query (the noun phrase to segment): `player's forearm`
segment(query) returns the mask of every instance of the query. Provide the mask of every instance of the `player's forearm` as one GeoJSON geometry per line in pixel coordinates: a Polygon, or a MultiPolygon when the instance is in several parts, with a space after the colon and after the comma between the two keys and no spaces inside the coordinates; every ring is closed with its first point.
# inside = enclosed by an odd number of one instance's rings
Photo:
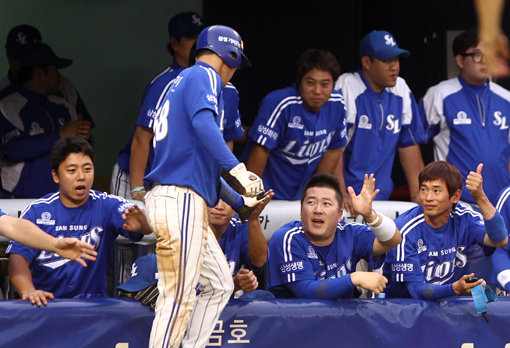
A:
{"type": "Polygon", "coordinates": [[[60,137],[57,133],[51,133],[49,134],[45,134],[41,136],[35,137],[14,138],[2,147],[2,154],[8,159],[15,162],[32,160],[48,154],[51,150],[54,144],[60,137]]]}
{"type": "Polygon", "coordinates": [[[150,150],[150,144],[153,136],[151,131],[147,130],[140,126],[137,126],[134,133],[131,147],[129,172],[130,188],[133,189],[137,187],[144,186],[143,180],[150,150]]]}
{"type": "Polygon", "coordinates": [[[29,269],[27,260],[20,255],[16,254],[11,254],[9,257],[9,263],[8,268],[9,278],[19,295],[23,296],[25,294],[36,290],[33,284],[32,280],[32,276],[29,269]]]}
{"type": "Polygon", "coordinates": [[[424,300],[435,300],[453,296],[455,296],[455,293],[453,289],[453,284],[438,285],[427,283],[411,282],[407,284],[407,288],[412,298],[424,300]]]}
{"type": "Polygon", "coordinates": [[[4,236],[9,239],[17,242],[31,248],[35,248],[52,252],[55,252],[56,239],[43,231],[30,221],[23,219],[19,219],[4,215],[0,219],[0,223],[2,224],[1,231],[4,236]]]}
{"type": "Polygon", "coordinates": [[[406,177],[407,182],[409,187],[410,197],[412,201],[418,202],[419,192],[419,183],[418,178],[419,174],[424,167],[424,163],[422,157],[421,151],[419,145],[415,144],[408,147],[398,148],[401,164],[406,177]]]}
{"type": "Polygon", "coordinates": [[[263,146],[254,143],[247,161],[246,166],[247,170],[253,172],[261,178],[267,164],[267,161],[271,151],[263,146]]]}
{"type": "Polygon", "coordinates": [[[258,268],[262,267],[267,261],[268,247],[267,242],[261,228],[258,216],[255,218],[248,218],[248,250],[250,261],[252,265],[258,268]]]}
{"type": "Polygon", "coordinates": [[[502,217],[498,211],[496,211],[492,218],[488,219],[484,219],[485,223],[486,234],[484,237],[484,245],[492,247],[501,247],[505,246],[508,242],[508,233],[502,217]]]}
{"type": "Polygon", "coordinates": [[[501,21],[502,16],[503,12],[504,0],[475,0],[475,3],[478,17],[480,32],[480,37],[482,41],[493,38],[500,31],[501,21]]]}
{"type": "MultiPolygon", "coordinates": [[[[343,157],[343,151],[341,147],[337,149],[333,149],[327,150],[324,154],[317,167],[316,173],[327,173],[335,175],[337,172],[337,167],[341,157],[343,157]]],[[[343,167],[343,161],[342,163],[342,169],[343,167]]]]}
{"type": "Polygon", "coordinates": [[[353,293],[354,285],[349,274],[338,278],[319,280],[304,280],[286,284],[296,297],[301,298],[305,298],[336,299],[341,298],[353,293]]]}

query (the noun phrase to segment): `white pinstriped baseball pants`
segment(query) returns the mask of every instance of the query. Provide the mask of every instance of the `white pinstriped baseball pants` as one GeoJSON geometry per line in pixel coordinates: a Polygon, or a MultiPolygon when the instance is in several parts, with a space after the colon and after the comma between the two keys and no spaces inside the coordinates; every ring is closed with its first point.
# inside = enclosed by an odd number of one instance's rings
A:
{"type": "Polygon", "coordinates": [[[233,281],[226,259],[208,224],[207,206],[203,198],[190,188],[175,186],[157,185],[146,196],[147,213],[150,225],[157,237],[156,250],[159,275],[158,287],[160,294],[156,302],[155,317],[152,327],[149,347],[173,347],[178,348],[181,343],[183,348],[194,347],[200,348],[205,346],[220,314],[228,301],[233,290],[233,281]],[[196,297],[196,286],[200,283],[201,293],[196,297]]]}

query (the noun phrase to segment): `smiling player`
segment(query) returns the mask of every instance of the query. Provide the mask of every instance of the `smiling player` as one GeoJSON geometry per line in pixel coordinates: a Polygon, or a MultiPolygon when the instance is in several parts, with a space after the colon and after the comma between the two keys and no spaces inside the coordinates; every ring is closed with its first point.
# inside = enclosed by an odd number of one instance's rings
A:
{"type": "Polygon", "coordinates": [[[386,291],[387,297],[409,297],[421,299],[438,299],[451,296],[469,294],[471,288],[485,282],[482,278],[472,284],[465,281],[466,277],[475,275],[466,273],[467,258],[466,251],[472,245],[491,247],[486,252],[494,252],[493,247],[500,247],[507,244],[508,238],[503,219],[490,202],[483,190],[482,164],[478,165],[476,172],[471,171],[466,180],[466,187],[479,205],[483,215],[456,204],[460,201],[462,185],[462,177],[458,169],[447,162],[440,161],[428,164],[419,175],[421,205],[411,209],[398,217],[395,221],[402,234],[402,243],[387,254],[384,267],[384,275],[390,280],[386,291]]]}
{"type": "Polygon", "coordinates": [[[59,191],[43,197],[31,203],[22,213],[21,217],[31,221],[52,237],[72,237],[91,244],[97,252],[97,260],[84,268],[55,254],[26,247],[12,241],[5,252],[9,255],[9,277],[20,296],[39,306],[47,304],[47,299],[60,298],[71,298],[77,296],[107,297],[107,274],[110,256],[115,245],[116,237],[120,234],[134,241],[141,239],[141,234],[147,234],[151,232],[143,211],[127,201],[118,197],[91,190],[94,177],[94,158],[92,148],[86,140],[75,136],[59,139],[51,151],[53,180],[59,185],[59,191]]]}

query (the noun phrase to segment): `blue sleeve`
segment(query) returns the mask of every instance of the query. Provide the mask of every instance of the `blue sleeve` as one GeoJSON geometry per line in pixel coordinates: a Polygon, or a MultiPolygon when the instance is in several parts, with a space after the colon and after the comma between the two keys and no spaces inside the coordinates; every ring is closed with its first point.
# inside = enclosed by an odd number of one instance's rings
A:
{"type": "Polygon", "coordinates": [[[52,133],[39,136],[29,137],[16,137],[7,142],[2,148],[3,155],[9,160],[16,162],[33,160],[49,153],[51,150],[54,144],[60,137],[59,133],[52,133]]]}
{"type": "Polygon", "coordinates": [[[239,112],[239,95],[237,91],[233,85],[228,84],[223,90],[224,107],[225,121],[223,132],[223,137],[226,142],[233,140],[239,139],[244,135],[244,131],[242,127],[241,120],[239,112]]]}
{"type": "Polygon", "coordinates": [[[406,284],[409,292],[412,298],[416,299],[427,300],[435,300],[453,296],[455,296],[453,289],[453,284],[439,285],[427,283],[417,282],[410,282],[406,284]]]}
{"type": "Polygon", "coordinates": [[[220,194],[220,198],[228,204],[235,210],[239,210],[244,204],[244,201],[241,195],[234,190],[228,185],[224,179],[220,177],[220,188],[221,186],[220,194]]]}
{"type": "MultiPolygon", "coordinates": [[[[277,147],[280,139],[286,131],[285,115],[280,114],[276,121],[277,122],[269,122],[273,113],[278,106],[280,100],[272,93],[264,98],[261,104],[256,118],[249,132],[249,136],[254,142],[271,150],[277,147]]],[[[280,110],[280,113],[285,113],[287,110],[280,110]]]]}
{"type": "Polygon", "coordinates": [[[192,125],[202,144],[223,168],[229,170],[236,166],[239,162],[237,159],[227,146],[214,120],[214,115],[212,110],[208,109],[202,109],[193,116],[192,125]]]}
{"type": "Polygon", "coordinates": [[[323,299],[337,299],[346,297],[353,292],[354,286],[351,280],[350,274],[338,278],[318,280],[303,280],[287,284],[288,287],[296,297],[300,298],[323,299]]]}

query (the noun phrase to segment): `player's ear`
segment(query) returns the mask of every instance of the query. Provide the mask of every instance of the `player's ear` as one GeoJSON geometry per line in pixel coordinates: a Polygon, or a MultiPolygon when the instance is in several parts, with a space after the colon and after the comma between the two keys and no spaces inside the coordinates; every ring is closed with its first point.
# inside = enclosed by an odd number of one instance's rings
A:
{"type": "Polygon", "coordinates": [[[461,54],[457,54],[455,57],[455,59],[457,66],[461,69],[463,69],[464,66],[463,61],[463,56],[461,54]]]}
{"type": "Polygon", "coordinates": [[[59,184],[59,177],[57,172],[56,172],[53,168],[51,172],[52,176],[52,177],[55,183],[59,184]]]}
{"type": "Polygon", "coordinates": [[[457,203],[461,200],[460,199],[462,192],[460,189],[457,189],[453,195],[450,200],[451,200],[451,203],[457,203]]]}
{"type": "Polygon", "coordinates": [[[367,69],[369,69],[371,64],[371,60],[370,57],[366,56],[364,56],[361,58],[361,62],[362,68],[367,69]]]}

